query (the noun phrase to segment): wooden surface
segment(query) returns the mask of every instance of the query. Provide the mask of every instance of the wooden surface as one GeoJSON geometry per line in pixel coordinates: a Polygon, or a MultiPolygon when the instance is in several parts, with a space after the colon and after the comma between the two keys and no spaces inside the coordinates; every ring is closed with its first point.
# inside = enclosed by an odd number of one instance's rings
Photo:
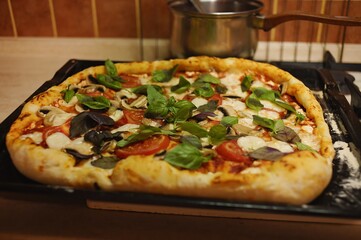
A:
{"type": "MultiPolygon", "coordinates": [[[[90,209],[84,199],[60,198],[56,196],[45,196],[41,194],[27,193],[22,195],[6,192],[0,192],[0,239],[149,239],[349,239],[359,239],[361,235],[361,227],[353,224],[292,222],[281,219],[272,220],[190,216],[167,214],[160,214],[90,209]]],[[[73,58],[95,60],[103,60],[107,58],[121,60],[139,60],[139,54],[136,41],[107,40],[103,42],[99,40],[79,39],[72,42],[66,39],[48,40],[31,39],[19,40],[0,39],[0,123],[5,118],[45,81],[51,79],[57,70],[67,61],[73,58]]],[[[355,54],[354,61],[360,61],[360,54],[355,54]]]]}

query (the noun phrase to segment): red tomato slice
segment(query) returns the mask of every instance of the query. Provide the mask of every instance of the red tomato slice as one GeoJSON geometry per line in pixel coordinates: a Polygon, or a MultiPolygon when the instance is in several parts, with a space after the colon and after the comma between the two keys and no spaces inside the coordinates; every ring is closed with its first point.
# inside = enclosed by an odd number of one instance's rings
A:
{"type": "Polygon", "coordinates": [[[215,149],[218,154],[225,160],[240,162],[251,163],[251,161],[250,157],[246,156],[244,152],[238,145],[236,140],[230,140],[222,143],[218,146],[215,149]]]}
{"type": "Polygon", "coordinates": [[[47,137],[57,132],[59,132],[63,133],[67,136],[69,136],[70,130],[70,120],[69,120],[63,124],[59,126],[56,126],[44,127],[42,131],[43,133],[43,140],[45,141],[47,137]]]}
{"type": "Polygon", "coordinates": [[[222,98],[220,94],[214,94],[212,97],[208,98],[208,101],[213,100],[218,101],[217,104],[219,107],[222,103],[222,98]]]}
{"type": "Polygon", "coordinates": [[[120,77],[126,82],[122,83],[122,87],[127,88],[133,88],[141,85],[140,79],[138,77],[127,75],[120,75],[120,77]]]}
{"type": "Polygon", "coordinates": [[[145,110],[130,110],[124,109],[123,111],[124,115],[119,121],[124,124],[117,124],[122,125],[127,123],[136,124],[141,124],[144,117],[145,110]]]}
{"type": "Polygon", "coordinates": [[[155,135],[143,141],[137,142],[122,148],[115,149],[115,153],[118,158],[125,158],[132,155],[151,155],[163,150],[167,149],[168,145],[169,145],[170,141],[169,137],[165,135],[155,135]]]}

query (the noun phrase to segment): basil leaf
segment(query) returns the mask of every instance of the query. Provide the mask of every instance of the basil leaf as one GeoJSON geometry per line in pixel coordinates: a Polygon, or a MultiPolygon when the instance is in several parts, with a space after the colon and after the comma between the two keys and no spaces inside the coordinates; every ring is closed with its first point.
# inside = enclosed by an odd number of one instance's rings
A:
{"type": "Polygon", "coordinates": [[[214,95],[214,91],[211,85],[209,84],[211,83],[203,83],[203,84],[197,87],[194,91],[194,93],[198,96],[204,97],[207,98],[212,97],[214,95]]]}
{"type": "Polygon", "coordinates": [[[246,75],[243,79],[241,83],[241,88],[242,92],[248,91],[250,89],[253,79],[251,76],[247,75],[246,75]]]}
{"type": "Polygon", "coordinates": [[[190,133],[200,138],[209,136],[208,135],[208,132],[199,125],[199,124],[191,122],[183,122],[179,124],[179,125],[181,129],[190,133]]]}
{"type": "Polygon", "coordinates": [[[296,112],[295,108],[286,102],[283,101],[279,99],[274,99],[276,100],[272,102],[279,106],[291,112],[296,113],[296,112]]]}
{"type": "Polygon", "coordinates": [[[117,142],[117,147],[124,147],[130,144],[141,141],[145,140],[149,138],[155,134],[156,133],[152,130],[150,129],[146,129],[142,131],[141,131],[138,133],[133,134],[128,137],[129,138],[123,139],[117,142]]]}
{"type": "Polygon", "coordinates": [[[269,160],[274,161],[284,156],[286,154],[284,153],[283,153],[277,149],[265,146],[257,149],[249,154],[249,156],[255,159],[265,160],[269,160]]]}
{"type": "Polygon", "coordinates": [[[202,147],[201,141],[197,136],[191,135],[185,135],[181,137],[180,141],[183,143],[188,144],[194,146],[199,149],[203,148],[202,147]]]}
{"type": "Polygon", "coordinates": [[[296,145],[298,149],[302,151],[303,150],[314,152],[318,152],[317,151],[308,145],[305,144],[299,141],[300,142],[296,142],[296,145]]]}
{"type": "Polygon", "coordinates": [[[72,138],[80,136],[80,135],[85,133],[91,129],[102,125],[107,126],[111,126],[115,124],[114,120],[111,118],[107,116],[97,112],[82,112],[76,116],[71,120],[70,127],[70,138],[72,138]]]}
{"type": "Polygon", "coordinates": [[[118,74],[117,69],[113,62],[109,59],[108,58],[105,62],[105,66],[106,72],[110,77],[118,77],[118,74]]]}
{"type": "Polygon", "coordinates": [[[187,79],[182,76],[181,76],[179,80],[179,83],[176,85],[171,87],[171,91],[176,93],[178,94],[182,93],[186,91],[190,88],[191,84],[190,83],[187,79]]]}
{"type": "Polygon", "coordinates": [[[136,87],[132,89],[132,92],[136,94],[147,95],[147,90],[148,86],[151,86],[155,88],[155,90],[156,90],[161,93],[162,92],[162,88],[160,86],[154,85],[142,85],[137,87],[136,87]]]}
{"type": "Polygon", "coordinates": [[[96,78],[93,78],[90,74],[90,78],[95,79],[99,84],[104,85],[104,86],[117,91],[118,90],[120,90],[122,86],[120,82],[118,81],[113,80],[112,77],[109,76],[104,74],[98,74],[97,73],[96,78]]]}
{"type": "Polygon", "coordinates": [[[168,113],[168,108],[167,106],[168,102],[165,96],[157,91],[154,87],[150,85],[147,89],[147,93],[148,107],[144,115],[148,118],[161,118],[165,117],[168,113]]]}
{"type": "Polygon", "coordinates": [[[167,104],[170,113],[167,117],[167,121],[170,122],[176,122],[174,123],[185,121],[192,116],[193,111],[196,107],[193,103],[186,100],[181,100],[177,102],[176,101],[172,96],[168,101],[168,106],[167,104]]]}
{"type": "Polygon", "coordinates": [[[227,128],[223,125],[220,124],[212,126],[208,133],[211,141],[213,144],[217,144],[224,140],[227,134],[227,128]]]}
{"type": "Polygon", "coordinates": [[[232,126],[233,125],[238,123],[238,118],[234,116],[227,116],[223,117],[220,123],[225,126],[228,127],[232,126]]]}
{"type": "Polygon", "coordinates": [[[272,134],[273,137],[281,141],[291,143],[297,144],[296,143],[301,141],[300,137],[297,134],[293,129],[285,126],[274,134],[272,134]]]}
{"type": "Polygon", "coordinates": [[[102,157],[98,159],[91,162],[91,165],[99,168],[106,169],[111,169],[115,167],[115,166],[119,161],[119,159],[114,157],[106,157],[102,156],[102,157]]]}
{"type": "Polygon", "coordinates": [[[266,100],[273,102],[278,98],[281,96],[279,92],[272,90],[267,89],[262,87],[257,88],[253,89],[253,92],[259,99],[266,100]]]}
{"type": "Polygon", "coordinates": [[[261,126],[269,129],[275,134],[281,130],[285,127],[283,121],[278,119],[279,120],[273,120],[268,118],[264,118],[257,115],[253,115],[253,123],[254,123],[261,126]]]}
{"type": "Polygon", "coordinates": [[[203,162],[207,162],[210,158],[211,157],[206,157],[202,155],[202,153],[199,149],[194,146],[185,143],[181,143],[166,153],[164,160],[174,166],[189,169],[193,169],[191,170],[197,169],[201,166],[203,162]]]}
{"type": "Polygon", "coordinates": [[[153,71],[152,76],[152,80],[158,82],[169,82],[172,78],[176,71],[178,67],[178,65],[176,65],[170,69],[166,70],[157,70],[153,71]]]}
{"type": "Polygon", "coordinates": [[[69,103],[70,101],[73,97],[74,95],[75,97],[75,91],[73,89],[69,90],[71,89],[67,89],[60,92],[63,94],[63,99],[64,97],[65,102],[69,103]]]}
{"type": "Polygon", "coordinates": [[[264,106],[253,92],[246,100],[246,106],[251,109],[257,111],[261,110],[264,106]]]}
{"type": "Polygon", "coordinates": [[[87,107],[91,109],[98,110],[100,110],[108,108],[112,105],[111,104],[109,100],[103,96],[91,97],[86,95],[80,94],[76,94],[76,98],[77,97],[79,102],[87,107]]]}
{"type": "Polygon", "coordinates": [[[227,91],[228,90],[226,86],[222,84],[219,84],[215,86],[215,89],[217,93],[221,94],[225,94],[227,91]]]}
{"type": "Polygon", "coordinates": [[[294,113],[296,114],[296,121],[302,121],[306,118],[305,115],[302,114],[298,112],[294,113]]]}
{"type": "Polygon", "coordinates": [[[213,112],[217,109],[218,105],[218,100],[211,100],[206,104],[202,105],[197,108],[197,111],[202,112],[213,112]]]}
{"type": "Polygon", "coordinates": [[[220,80],[216,77],[210,74],[202,74],[196,81],[200,82],[205,83],[220,84],[220,80]]]}

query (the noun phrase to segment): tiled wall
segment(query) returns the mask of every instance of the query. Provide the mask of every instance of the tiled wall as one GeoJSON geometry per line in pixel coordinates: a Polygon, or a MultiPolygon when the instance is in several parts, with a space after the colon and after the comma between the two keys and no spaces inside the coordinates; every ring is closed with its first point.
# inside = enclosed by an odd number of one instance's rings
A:
{"type": "MultiPolygon", "coordinates": [[[[152,38],[167,39],[170,35],[171,21],[172,17],[167,5],[167,0],[0,0],[0,36],[15,37],[74,37],[129,38],[152,38]]],[[[342,27],[299,21],[285,23],[268,32],[260,31],[260,40],[265,41],[323,42],[350,43],[361,43],[361,27],[342,27]]],[[[265,7],[261,12],[267,16],[274,14],[297,9],[317,13],[322,13],[333,15],[361,16],[361,0],[264,0],[265,7]]]]}

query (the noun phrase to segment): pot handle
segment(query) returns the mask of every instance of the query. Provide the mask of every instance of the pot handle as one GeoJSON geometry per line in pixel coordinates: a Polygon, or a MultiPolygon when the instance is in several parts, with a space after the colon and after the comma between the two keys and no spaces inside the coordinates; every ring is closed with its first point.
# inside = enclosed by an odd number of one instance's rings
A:
{"type": "Polygon", "coordinates": [[[253,19],[253,27],[267,31],[282,23],[295,20],[303,20],[316,22],[336,25],[349,26],[361,26],[361,17],[332,16],[320,14],[312,14],[300,11],[295,11],[287,13],[271,15],[266,17],[262,15],[256,15],[253,19]]]}

